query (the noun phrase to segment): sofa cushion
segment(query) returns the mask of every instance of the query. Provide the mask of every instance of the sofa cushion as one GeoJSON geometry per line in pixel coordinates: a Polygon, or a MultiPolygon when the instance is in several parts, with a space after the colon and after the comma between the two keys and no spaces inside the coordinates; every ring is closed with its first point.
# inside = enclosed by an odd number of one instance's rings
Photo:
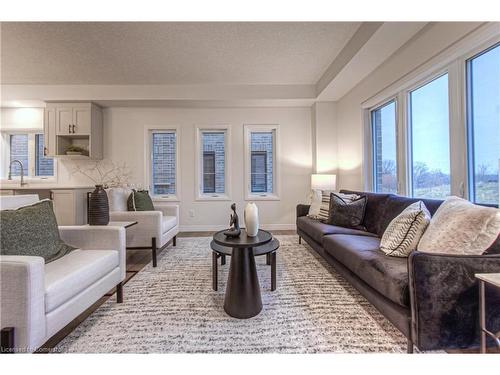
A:
{"type": "Polygon", "coordinates": [[[115,268],[119,266],[119,255],[117,250],[85,250],[77,249],[65,256],[45,265],[45,307],[47,313],[55,309],[81,292],[107,274],[115,268]]]}
{"type": "Polygon", "coordinates": [[[329,217],[327,223],[333,225],[350,228],[363,230],[367,229],[363,225],[367,200],[366,196],[359,197],[355,199],[344,200],[340,194],[331,193],[330,200],[329,217]]]}
{"type": "Polygon", "coordinates": [[[136,191],[138,190],[133,189],[127,201],[127,205],[128,211],[154,211],[154,206],[151,198],[147,190],[142,190],[136,191]]]}
{"type": "Polygon", "coordinates": [[[380,245],[380,239],[375,237],[339,234],[323,236],[323,247],[326,252],[344,265],[370,286],[392,301],[404,307],[409,307],[408,271],[406,258],[394,257],[388,257],[379,249],[380,245]]]}
{"type": "Polygon", "coordinates": [[[171,229],[176,226],[177,222],[177,218],[174,216],[163,216],[162,219],[162,233],[165,233],[171,229]]]}
{"type": "MultiPolygon", "coordinates": [[[[346,190],[340,190],[341,193],[362,195],[367,197],[367,199],[363,224],[368,231],[377,234],[380,238],[386,228],[381,229],[381,224],[380,219],[383,214],[384,207],[385,201],[389,198],[390,194],[375,193],[354,191],[346,190]]],[[[396,214],[394,217],[398,215],[396,214]]]]}
{"type": "Polygon", "coordinates": [[[354,229],[336,226],[323,223],[305,216],[297,217],[297,227],[301,230],[306,233],[317,242],[321,243],[324,235],[333,234],[349,234],[354,235],[376,237],[376,235],[372,233],[365,231],[354,229]]]}

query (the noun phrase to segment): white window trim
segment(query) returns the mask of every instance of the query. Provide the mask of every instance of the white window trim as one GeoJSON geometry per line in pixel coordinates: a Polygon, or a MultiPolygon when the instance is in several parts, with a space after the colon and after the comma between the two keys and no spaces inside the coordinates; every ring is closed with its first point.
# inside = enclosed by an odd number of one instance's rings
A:
{"type": "Polygon", "coordinates": [[[37,184],[50,183],[54,183],[58,181],[57,177],[58,173],[57,158],[52,157],[53,161],[53,166],[54,176],[35,176],[36,148],[36,143],[35,136],[39,134],[44,135],[43,130],[38,128],[34,129],[12,130],[1,131],[1,149],[0,154],[2,162],[0,166],[1,171],[0,172],[0,182],[6,186],[10,184],[18,184],[20,180],[20,176],[12,176],[12,180],[8,180],[8,175],[10,159],[10,135],[28,135],[28,162],[29,168],[24,170],[24,181],[28,183],[32,182],[37,184]]]}
{"type": "Polygon", "coordinates": [[[279,124],[261,124],[257,125],[249,124],[244,124],[244,152],[245,176],[244,180],[245,184],[245,201],[275,201],[280,200],[281,176],[280,172],[281,158],[279,124]],[[275,133],[273,138],[274,144],[273,173],[273,193],[251,193],[251,187],[250,169],[251,167],[250,136],[252,132],[269,132],[272,131],[275,133]]]}
{"type": "Polygon", "coordinates": [[[160,125],[156,126],[150,125],[146,125],[144,128],[144,172],[144,186],[150,191],[152,200],[156,202],[179,202],[181,198],[181,190],[180,151],[181,139],[180,126],[174,125],[176,126],[160,125]],[[151,135],[153,131],[166,132],[175,132],[176,136],[176,195],[154,195],[151,189],[152,148],[152,139],[151,135]]]}
{"type": "Polygon", "coordinates": [[[397,119],[396,130],[398,141],[397,147],[398,159],[398,194],[408,196],[411,191],[411,172],[410,137],[408,105],[408,93],[426,84],[444,74],[448,74],[450,154],[450,172],[451,194],[470,199],[469,184],[467,131],[466,102],[467,98],[466,87],[466,61],[488,48],[500,42],[500,38],[497,25],[487,24],[458,42],[438,55],[361,104],[361,115],[364,123],[363,130],[363,140],[364,140],[362,169],[365,183],[364,190],[373,191],[373,156],[370,111],[391,100],[396,97],[396,103],[397,119]]]}
{"type": "Polygon", "coordinates": [[[230,126],[226,125],[205,125],[196,127],[195,163],[195,201],[227,201],[231,200],[231,179],[230,175],[231,167],[230,165],[231,161],[231,137],[230,126]],[[205,132],[217,132],[224,131],[225,136],[224,139],[225,163],[224,177],[225,177],[225,193],[203,193],[202,188],[203,180],[202,175],[203,171],[202,162],[202,154],[201,150],[202,146],[202,134],[205,132]]]}

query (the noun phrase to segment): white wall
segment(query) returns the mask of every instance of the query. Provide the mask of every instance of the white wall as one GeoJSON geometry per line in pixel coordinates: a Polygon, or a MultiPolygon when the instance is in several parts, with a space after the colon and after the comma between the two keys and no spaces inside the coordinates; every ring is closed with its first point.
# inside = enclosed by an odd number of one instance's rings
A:
{"type": "Polygon", "coordinates": [[[315,173],[330,174],[337,174],[337,145],[336,106],[336,102],[316,102],[311,108],[313,163],[313,169],[315,173]]]}
{"type": "MultiPolygon", "coordinates": [[[[144,134],[146,126],[180,126],[180,170],[181,174],[180,191],[181,225],[184,230],[206,230],[226,227],[229,221],[230,207],[231,202],[237,202],[238,212],[243,220],[244,197],[243,124],[280,124],[281,176],[281,196],[279,201],[256,201],[260,211],[260,216],[262,224],[273,224],[267,228],[282,229],[294,229],[296,204],[307,200],[309,194],[312,165],[311,114],[309,107],[284,108],[204,108],[104,108],[104,158],[117,163],[126,163],[132,170],[131,183],[146,186],[144,166],[144,157],[145,153],[144,134]],[[195,127],[211,124],[227,124],[231,129],[230,151],[231,201],[195,201],[195,127]],[[189,210],[194,210],[194,217],[189,216],[189,210]]],[[[16,109],[2,108],[2,129],[43,128],[43,110],[30,108],[16,109]]],[[[64,186],[74,186],[93,185],[92,181],[81,175],[71,173],[75,163],[67,160],[58,160],[58,184],[64,186]]]]}
{"type": "Polygon", "coordinates": [[[363,174],[363,115],[361,104],[419,67],[468,34],[482,24],[478,23],[434,23],[426,27],[406,45],[399,50],[390,58],[337,102],[337,120],[336,124],[338,141],[338,186],[341,188],[361,190],[365,188],[363,174]]]}

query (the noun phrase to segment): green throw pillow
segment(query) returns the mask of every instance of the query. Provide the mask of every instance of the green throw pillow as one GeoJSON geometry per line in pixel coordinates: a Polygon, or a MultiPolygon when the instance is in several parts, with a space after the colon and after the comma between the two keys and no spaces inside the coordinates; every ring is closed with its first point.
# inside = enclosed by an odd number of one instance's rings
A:
{"type": "Polygon", "coordinates": [[[154,211],[154,208],[152,200],[147,190],[135,191],[137,190],[132,190],[132,192],[129,196],[127,201],[127,205],[128,211],[154,211]]]}
{"type": "Polygon", "coordinates": [[[48,200],[43,200],[32,205],[22,207],[12,210],[1,210],[0,215],[1,237],[0,235],[1,255],[39,256],[45,258],[45,263],[51,262],[71,252],[74,248],[66,244],[61,240],[55,215],[53,210],[52,201],[48,200]]]}

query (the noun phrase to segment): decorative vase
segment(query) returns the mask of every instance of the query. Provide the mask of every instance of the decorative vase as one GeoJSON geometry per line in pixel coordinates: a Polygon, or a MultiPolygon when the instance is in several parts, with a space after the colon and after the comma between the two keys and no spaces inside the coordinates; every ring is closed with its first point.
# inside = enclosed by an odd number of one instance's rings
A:
{"type": "Polygon", "coordinates": [[[88,219],[89,225],[107,225],[109,222],[109,204],[107,194],[102,185],[96,185],[94,191],[90,195],[89,202],[88,215],[88,219]]]}
{"type": "Polygon", "coordinates": [[[259,227],[258,208],[255,203],[249,202],[246,206],[244,212],[244,218],[247,235],[251,237],[255,237],[259,231],[259,227]]]}

